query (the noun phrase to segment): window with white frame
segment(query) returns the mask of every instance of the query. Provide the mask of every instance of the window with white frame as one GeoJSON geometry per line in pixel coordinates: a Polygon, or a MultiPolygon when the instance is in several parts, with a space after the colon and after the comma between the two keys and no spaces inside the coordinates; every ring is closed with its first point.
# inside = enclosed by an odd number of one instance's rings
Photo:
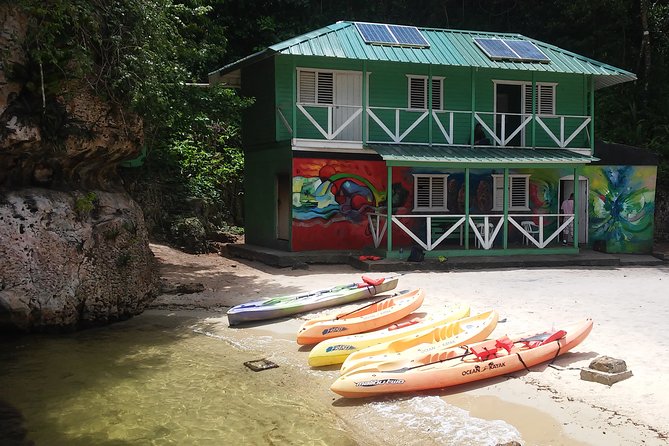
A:
{"type": "Polygon", "coordinates": [[[413,211],[448,211],[447,204],[447,182],[448,174],[413,174],[414,180],[414,206],[413,211]]]}
{"type": "MultiPolygon", "coordinates": [[[[555,98],[556,84],[552,83],[536,83],[536,115],[555,115],[555,98]]],[[[523,88],[525,100],[525,114],[532,114],[532,89],[531,84],[524,84],[523,88]]]]}
{"type": "MultiPolygon", "coordinates": [[[[509,210],[516,211],[526,211],[530,210],[529,205],[529,174],[509,174],[509,210]]],[[[499,211],[503,210],[504,198],[504,175],[496,174],[492,174],[493,184],[493,210],[499,211]]]]}
{"type": "MultiPolygon", "coordinates": [[[[413,109],[422,109],[424,110],[428,108],[428,76],[408,76],[408,108],[413,109]]],[[[443,77],[432,77],[432,110],[442,110],[443,106],[443,77]]]]}
{"type": "Polygon", "coordinates": [[[334,104],[334,72],[328,71],[320,71],[298,70],[298,102],[312,104],[334,104]]]}

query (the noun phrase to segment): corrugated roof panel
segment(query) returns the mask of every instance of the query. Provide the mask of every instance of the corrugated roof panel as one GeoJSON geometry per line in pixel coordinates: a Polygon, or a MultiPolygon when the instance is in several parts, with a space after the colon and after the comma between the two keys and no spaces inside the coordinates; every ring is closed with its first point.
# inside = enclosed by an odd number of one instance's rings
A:
{"type": "MultiPolygon", "coordinates": [[[[393,46],[371,45],[365,43],[352,22],[340,22],[305,34],[271,46],[264,56],[269,57],[276,51],[284,54],[348,58],[352,59],[430,64],[452,66],[466,66],[515,70],[583,74],[591,74],[595,76],[595,86],[599,88],[637,79],[634,74],[539,41],[516,34],[450,30],[430,28],[419,28],[429,43],[430,48],[413,48],[393,46]],[[517,62],[509,61],[494,61],[485,56],[472,40],[476,37],[520,38],[531,42],[540,48],[550,60],[550,63],[517,62]]],[[[217,70],[220,74],[238,69],[243,65],[255,62],[258,58],[246,58],[217,70]]]]}
{"type": "Polygon", "coordinates": [[[375,151],[386,161],[398,165],[402,163],[413,163],[417,162],[447,164],[485,164],[489,163],[502,164],[586,164],[599,159],[588,155],[584,155],[564,149],[526,149],[504,148],[480,148],[441,146],[388,144],[369,144],[368,147],[375,151]]]}

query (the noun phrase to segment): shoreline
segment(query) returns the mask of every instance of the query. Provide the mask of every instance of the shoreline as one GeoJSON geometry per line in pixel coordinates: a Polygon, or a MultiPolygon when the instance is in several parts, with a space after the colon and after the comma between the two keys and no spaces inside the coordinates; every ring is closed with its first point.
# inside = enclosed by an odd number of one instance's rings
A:
{"type": "MultiPolygon", "coordinates": [[[[312,370],[305,364],[309,349],[302,349],[294,342],[296,330],[304,320],[332,309],[246,328],[228,328],[225,313],[228,307],[261,297],[313,289],[315,284],[332,285],[357,279],[361,273],[346,266],[316,265],[307,270],[285,270],[213,255],[191,256],[161,245],[151,245],[160,263],[162,276],[169,282],[201,282],[205,288],[204,292],[187,295],[160,295],[154,303],[152,311],[195,311],[221,334],[249,342],[262,341],[261,349],[270,355],[282,350],[281,360],[296,368],[297,380],[303,371],[317,382],[308,389],[329,404],[356,434],[369,427],[355,418],[361,411],[386,410],[386,405],[396,407],[402,416],[411,417],[417,409],[414,400],[437,405],[436,397],[449,410],[465,411],[473,424],[486,420],[504,423],[494,428],[516,430],[525,444],[575,444],[589,445],[630,444],[662,445],[669,443],[661,426],[669,425],[669,386],[664,382],[661,367],[655,367],[647,358],[660,357],[669,345],[662,333],[669,311],[665,296],[669,295],[669,270],[665,267],[650,268],[513,270],[439,273],[435,272],[409,273],[402,277],[398,290],[422,286],[428,295],[422,309],[434,309],[457,300],[467,302],[474,312],[495,308],[507,322],[499,325],[492,336],[520,332],[590,316],[596,321],[594,331],[582,344],[555,362],[562,367],[585,367],[594,357],[606,355],[624,359],[635,376],[610,387],[581,380],[577,370],[560,370],[542,365],[492,382],[482,382],[454,391],[436,391],[387,399],[382,402],[345,403],[327,387],[337,376],[336,370],[312,370]]],[[[365,431],[363,438],[378,439],[374,432],[365,431]]]]}

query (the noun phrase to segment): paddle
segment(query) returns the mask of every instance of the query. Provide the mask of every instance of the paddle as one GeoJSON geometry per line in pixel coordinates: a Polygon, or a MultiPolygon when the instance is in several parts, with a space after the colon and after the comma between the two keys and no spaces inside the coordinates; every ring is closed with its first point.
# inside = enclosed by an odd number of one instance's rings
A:
{"type": "MultiPolygon", "coordinates": [[[[358,282],[346,285],[340,285],[295,296],[285,296],[272,298],[254,305],[252,306],[263,306],[272,305],[281,302],[287,302],[295,300],[299,300],[316,296],[327,293],[349,289],[354,289],[359,287],[358,282]]],[[[404,274],[396,274],[384,278],[384,282],[391,280],[404,274]]],[[[373,285],[366,285],[366,287],[370,287],[373,285]]]]}
{"type": "Polygon", "coordinates": [[[337,320],[364,309],[379,303],[390,298],[398,296],[409,292],[411,290],[403,290],[401,291],[387,296],[383,298],[369,304],[365,305],[350,312],[340,315],[339,315],[334,319],[337,320]]]}

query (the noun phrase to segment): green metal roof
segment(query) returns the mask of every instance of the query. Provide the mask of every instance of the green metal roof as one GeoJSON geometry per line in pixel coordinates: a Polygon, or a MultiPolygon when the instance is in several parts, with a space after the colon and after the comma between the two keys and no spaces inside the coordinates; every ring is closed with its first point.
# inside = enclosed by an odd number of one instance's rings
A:
{"type": "Polygon", "coordinates": [[[367,147],[377,152],[389,166],[426,165],[470,165],[474,164],[480,167],[491,165],[499,167],[552,164],[586,164],[599,159],[588,155],[584,155],[565,149],[539,149],[466,147],[390,144],[368,144],[367,147]]]}
{"type": "Polygon", "coordinates": [[[327,57],[375,61],[385,61],[440,65],[578,74],[594,75],[596,88],[601,88],[637,79],[635,74],[518,34],[511,34],[429,28],[418,27],[429,43],[429,48],[415,48],[366,44],[352,22],[340,22],[273,45],[266,49],[224,67],[210,74],[214,79],[262,59],[278,54],[327,57]],[[491,60],[478,48],[473,39],[478,38],[519,38],[532,42],[539,47],[550,60],[549,63],[491,60]]]}

